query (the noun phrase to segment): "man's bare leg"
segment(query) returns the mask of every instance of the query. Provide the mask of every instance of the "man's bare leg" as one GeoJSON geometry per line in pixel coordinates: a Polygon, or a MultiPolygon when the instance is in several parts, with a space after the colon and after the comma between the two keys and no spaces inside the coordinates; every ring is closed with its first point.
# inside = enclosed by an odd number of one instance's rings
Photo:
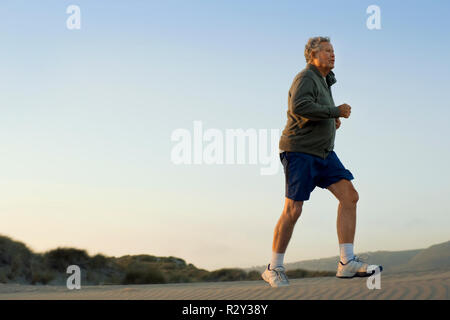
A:
{"type": "Polygon", "coordinates": [[[285,199],[285,205],[282,213],[278,221],[274,231],[273,245],[272,248],[272,260],[266,269],[260,276],[273,287],[288,286],[289,282],[283,265],[284,254],[290,239],[292,235],[295,224],[301,213],[302,209],[303,201],[296,201],[286,198],[285,199]]]}
{"type": "Polygon", "coordinates": [[[356,225],[356,215],[357,201],[359,200],[359,196],[351,181],[345,179],[341,179],[341,180],[327,187],[336,197],[339,201],[338,209],[337,222],[337,232],[339,244],[348,243],[353,243],[354,241],[356,225]]]}
{"type": "MultiPolygon", "coordinates": [[[[339,201],[337,223],[337,230],[340,249],[340,261],[338,265],[336,276],[340,278],[366,277],[374,274],[375,270],[373,268],[369,270],[369,265],[359,259],[354,259],[353,246],[356,224],[356,205],[359,199],[359,196],[350,180],[343,179],[331,185],[328,188],[336,197],[339,201]]],[[[374,265],[379,271],[380,273],[383,269],[381,265],[374,265]]]]}
{"type": "Polygon", "coordinates": [[[278,253],[285,253],[288,244],[292,235],[294,228],[296,222],[300,216],[302,211],[303,201],[295,201],[285,197],[285,205],[282,213],[275,228],[274,233],[273,244],[272,251],[278,253]]]}

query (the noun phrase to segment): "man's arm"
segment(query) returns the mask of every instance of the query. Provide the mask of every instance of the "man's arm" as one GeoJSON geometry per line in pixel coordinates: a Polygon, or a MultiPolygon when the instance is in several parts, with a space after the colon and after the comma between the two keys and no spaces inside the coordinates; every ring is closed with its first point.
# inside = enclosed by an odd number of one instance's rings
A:
{"type": "Polygon", "coordinates": [[[333,118],[338,118],[340,115],[340,110],[336,107],[321,105],[314,102],[317,95],[317,89],[314,80],[307,76],[304,76],[298,81],[293,93],[292,94],[292,101],[293,113],[308,119],[311,120],[319,120],[333,118]]]}

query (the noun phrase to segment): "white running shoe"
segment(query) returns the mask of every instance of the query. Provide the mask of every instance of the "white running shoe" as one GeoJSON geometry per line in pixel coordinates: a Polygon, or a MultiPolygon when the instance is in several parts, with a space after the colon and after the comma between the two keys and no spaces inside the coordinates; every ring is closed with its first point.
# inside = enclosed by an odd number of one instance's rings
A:
{"type": "Polygon", "coordinates": [[[285,268],[282,266],[277,267],[271,270],[269,268],[270,264],[269,264],[265,271],[261,274],[262,278],[267,282],[273,287],[276,287],[289,286],[289,282],[285,272],[285,268]]]}
{"type": "Polygon", "coordinates": [[[376,265],[370,266],[366,263],[360,260],[360,258],[355,255],[353,259],[344,264],[340,261],[339,261],[337,270],[336,277],[341,278],[365,277],[369,277],[375,273],[377,268],[379,268],[379,273],[383,270],[382,266],[376,265]]]}

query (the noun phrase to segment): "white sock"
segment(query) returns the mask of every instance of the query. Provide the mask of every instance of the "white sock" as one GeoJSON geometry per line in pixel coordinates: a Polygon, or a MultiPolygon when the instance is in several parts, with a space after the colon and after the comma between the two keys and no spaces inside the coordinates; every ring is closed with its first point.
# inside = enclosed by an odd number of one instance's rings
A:
{"type": "Polygon", "coordinates": [[[277,267],[282,266],[283,266],[284,255],[285,255],[284,253],[280,253],[272,252],[272,260],[271,260],[269,268],[272,270],[277,267]]]}
{"type": "Polygon", "coordinates": [[[339,244],[340,248],[340,261],[344,264],[353,259],[354,255],[353,250],[353,244],[351,243],[342,243],[344,244],[339,244]]]}

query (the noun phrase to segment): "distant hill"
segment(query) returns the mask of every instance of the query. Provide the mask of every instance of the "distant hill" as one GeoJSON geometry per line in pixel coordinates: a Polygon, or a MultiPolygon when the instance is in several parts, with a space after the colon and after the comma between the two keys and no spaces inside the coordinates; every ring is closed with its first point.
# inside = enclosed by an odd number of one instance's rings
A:
{"type": "MultiPolygon", "coordinates": [[[[40,284],[59,285],[65,285],[69,276],[66,272],[68,265],[78,265],[81,270],[81,285],[131,284],[176,283],[185,282],[232,281],[255,280],[262,280],[259,272],[233,268],[227,268],[211,271],[200,269],[191,264],[186,264],[185,260],[175,257],[158,257],[150,255],[128,255],[120,257],[109,257],[99,254],[90,257],[85,250],[73,248],[58,248],[42,253],[34,253],[24,244],[5,236],[0,235],[0,283],[40,284]]],[[[299,269],[291,269],[287,275],[292,278],[335,276],[332,272],[311,271],[299,269]]]]}
{"type": "Polygon", "coordinates": [[[393,270],[398,271],[416,271],[439,270],[450,270],[450,241],[443,243],[434,245],[422,250],[412,257],[407,263],[394,266],[393,270]]]}
{"type": "MultiPolygon", "coordinates": [[[[383,266],[383,273],[398,272],[409,272],[435,270],[450,270],[450,241],[432,246],[425,249],[420,249],[400,251],[381,251],[361,253],[367,258],[366,261],[370,264],[379,264],[383,266]]],[[[299,268],[310,270],[325,271],[336,271],[339,256],[335,256],[327,258],[308,260],[284,264],[287,270],[299,268]]],[[[264,270],[266,266],[255,266],[257,267],[247,268],[248,271],[253,270],[260,271],[264,270]]]]}

